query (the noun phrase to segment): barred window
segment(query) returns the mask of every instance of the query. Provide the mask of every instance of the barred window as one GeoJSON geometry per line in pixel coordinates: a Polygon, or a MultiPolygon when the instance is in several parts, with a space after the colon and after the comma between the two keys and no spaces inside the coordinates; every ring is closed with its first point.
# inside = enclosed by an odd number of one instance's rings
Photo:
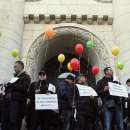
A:
{"type": "Polygon", "coordinates": [[[40,1],[42,0],[25,0],[25,2],[33,2],[40,1]]]}
{"type": "Polygon", "coordinates": [[[105,3],[112,3],[112,0],[96,0],[94,1],[105,3]]]}

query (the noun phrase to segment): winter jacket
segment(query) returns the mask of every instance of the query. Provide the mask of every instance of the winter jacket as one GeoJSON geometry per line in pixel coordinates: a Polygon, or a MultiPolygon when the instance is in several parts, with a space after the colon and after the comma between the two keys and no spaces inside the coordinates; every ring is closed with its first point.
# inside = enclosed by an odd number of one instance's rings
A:
{"type": "Polygon", "coordinates": [[[121,103],[120,97],[112,96],[109,94],[109,91],[104,91],[105,86],[108,86],[108,82],[114,82],[113,79],[114,78],[109,78],[104,76],[101,80],[98,81],[96,88],[97,92],[102,99],[103,102],[106,107],[111,108],[116,106],[114,105],[119,105],[120,107],[121,103]]]}
{"type": "Polygon", "coordinates": [[[80,97],[79,92],[76,86],[76,97],[75,95],[76,99],[75,97],[76,107],[77,113],[81,113],[86,116],[92,118],[90,119],[94,119],[97,111],[97,105],[98,107],[97,102],[97,98],[95,97],[91,97],[93,98],[86,96],[81,96],[80,97]]]}
{"type": "Polygon", "coordinates": [[[28,74],[25,73],[27,72],[24,72],[17,76],[18,78],[18,80],[16,82],[12,83],[8,83],[5,89],[5,98],[8,100],[15,101],[19,101],[26,102],[27,96],[27,91],[30,85],[30,82],[31,80],[28,74]]]}
{"type": "Polygon", "coordinates": [[[72,108],[73,101],[74,91],[74,85],[70,85],[67,81],[63,80],[58,83],[57,91],[58,97],[59,107],[62,111],[63,109],[66,110],[71,110],[72,108]]]}

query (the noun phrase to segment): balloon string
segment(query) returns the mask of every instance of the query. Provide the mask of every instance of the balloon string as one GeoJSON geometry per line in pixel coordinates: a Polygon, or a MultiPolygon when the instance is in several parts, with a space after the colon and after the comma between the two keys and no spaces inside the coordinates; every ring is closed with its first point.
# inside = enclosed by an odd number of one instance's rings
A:
{"type": "MultiPolygon", "coordinates": [[[[117,73],[119,81],[120,83],[120,78],[119,71],[117,68],[117,73]]],[[[118,61],[118,56],[117,59],[118,61]]]]}
{"type": "Polygon", "coordinates": [[[59,75],[61,73],[62,63],[60,63],[59,68],[59,75]]]}
{"type": "Polygon", "coordinates": [[[119,72],[116,66],[116,62],[118,59],[117,60],[118,56],[117,58],[114,56],[114,63],[116,76],[118,77],[119,83],[120,81],[119,72]]]}
{"type": "MultiPolygon", "coordinates": [[[[88,60],[87,58],[88,62],[87,68],[87,72],[88,74],[90,60],[91,57],[93,52],[93,48],[92,48],[88,50],[88,60]]],[[[94,41],[93,40],[93,36],[94,35],[90,34],[90,40],[94,41]]]]}
{"type": "Polygon", "coordinates": [[[88,57],[87,61],[88,59],[87,71],[88,73],[89,67],[90,59],[92,55],[93,49],[94,48],[90,49],[89,49],[88,53],[88,57]]]}
{"type": "Polygon", "coordinates": [[[81,71],[81,55],[79,55],[79,75],[81,71]]]}
{"type": "Polygon", "coordinates": [[[49,44],[48,40],[46,43],[45,54],[45,61],[46,61],[48,48],[49,44]]]}

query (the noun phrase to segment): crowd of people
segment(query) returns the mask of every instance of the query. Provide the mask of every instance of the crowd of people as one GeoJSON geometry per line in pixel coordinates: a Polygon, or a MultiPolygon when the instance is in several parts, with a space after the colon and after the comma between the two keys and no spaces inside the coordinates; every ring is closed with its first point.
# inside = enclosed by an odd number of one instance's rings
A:
{"type": "MultiPolygon", "coordinates": [[[[97,85],[92,88],[97,92],[98,96],[80,96],[76,83],[85,86],[89,86],[88,76],[84,74],[80,74],[76,77],[70,74],[65,77],[65,79],[59,80],[55,83],[49,82],[46,72],[43,70],[40,71],[38,75],[38,81],[32,82],[29,75],[24,71],[24,63],[21,61],[16,61],[14,67],[15,74],[13,79],[4,85],[5,89],[1,94],[0,101],[0,106],[1,130],[21,130],[22,126],[25,125],[27,130],[130,130],[130,97],[126,98],[115,96],[111,96],[109,92],[109,88],[108,81],[117,84],[122,84],[118,81],[114,80],[113,75],[113,71],[111,67],[106,67],[104,70],[104,77],[98,81],[97,80],[97,85]],[[58,98],[58,102],[59,110],[35,110],[35,94],[57,94],[58,98]],[[49,90],[49,84],[52,83],[55,88],[49,90]]],[[[127,87],[130,88],[130,78],[126,82],[127,87]]]]}

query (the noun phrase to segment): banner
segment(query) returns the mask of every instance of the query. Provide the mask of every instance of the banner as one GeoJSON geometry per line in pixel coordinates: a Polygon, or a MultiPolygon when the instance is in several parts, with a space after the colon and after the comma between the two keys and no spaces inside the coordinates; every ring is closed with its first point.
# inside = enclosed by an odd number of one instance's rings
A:
{"type": "Polygon", "coordinates": [[[121,85],[109,82],[108,85],[110,88],[109,90],[110,94],[110,95],[115,96],[124,97],[128,97],[128,91],[126,86],[125,85],[121,85]]]}
{"type": "Polygon", "coordinates": [[[76,85],[78,88],[80,97],[81,96],[98,96],[95,90],[91,87],[83,85],[77,84],[76,85]]]}
{"type": "Polygon", "coordinates": [[[35,109],[38,110],[58,110],[58,101],[57,94],[35,94],[35,109]]]}

